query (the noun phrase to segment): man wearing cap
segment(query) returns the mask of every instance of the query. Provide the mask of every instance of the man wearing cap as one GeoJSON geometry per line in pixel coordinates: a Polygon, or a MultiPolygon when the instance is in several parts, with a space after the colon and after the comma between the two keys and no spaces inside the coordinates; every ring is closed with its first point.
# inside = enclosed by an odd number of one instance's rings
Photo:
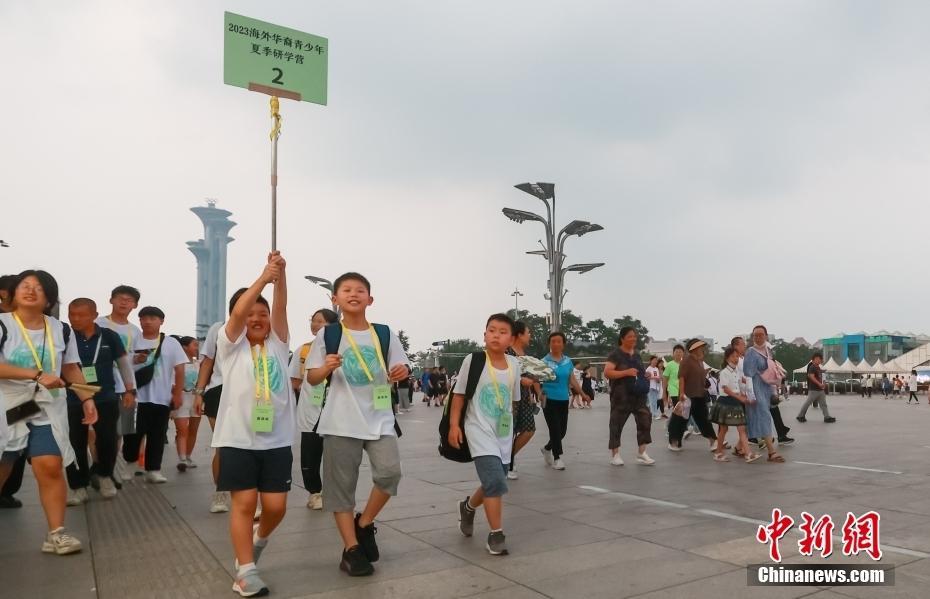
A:
{"type": "MultiPolygon", "coordinates": [[[[694,419],[702,436],[709,440],[711,449],[715,447],[716,437],[708,416],[708,398],[705,384],[706,378],[704,363],[706,344],[703,340],[695,339],[688,342],[686,346],[688,353],[681,363],[679,369],[679,387],[680,393],[691,401],[690,414],[694,419]]],[[[680,451],[683,435],[687,427],[688,419],[674,413],[669,423],[669,448],[675,451],[680,451]]]]}

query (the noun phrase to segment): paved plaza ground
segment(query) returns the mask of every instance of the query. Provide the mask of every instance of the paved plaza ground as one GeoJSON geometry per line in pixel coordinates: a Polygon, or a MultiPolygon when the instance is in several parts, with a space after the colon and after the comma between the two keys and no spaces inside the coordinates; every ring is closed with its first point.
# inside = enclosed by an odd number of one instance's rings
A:
{"type": "MultiPolygon", "coordinates": [[[[457,528],[456,503],[477,485],[473,466],[453,464],[438,457],[436,427],[440,411],[417,402],[412,412],[400,417],[405,434],[400,442],[405,475],[399,494],[377,521],[382,558],[373,577],[351,579],[337,569],[341,547],[331,515],[306,509],[297,458],[288,514],[261,558],[261,572],[274,597],[419,598],[469,597],[492,599],[627,597],[657,598],[929,597],[930,591],[930,407],[924,394],[918,407],[902,401],[832,395],[828,400],[837,424],[825,425],[815,409],[803,425],[793,419],[802,401],[795,396],[781,408],[797,444],[782,449],[787,464],[713,463],[705,441],[692,436],[679,455],[666,450],[664,421],[653,422],[655,467],[636,466],[633,421],[624,430],[623,468],[608,465],[606,396],[600,395],[593,409],[570,412],[564,472],[547,468],[538,450],[546,438],[541,414],[536,421],[541,430],[517,461],[520,479],[511,483],[504,516],[510,556],[490,557],[483,548],[488,525],[479,511],[474,538],[463,538],[457,528]],[[839,531],[847,512],[859,515],[871,509],[881,512],[882,565],[896,567],[894,587],[747,587],[746,564],[767,562],[767,548],[753,539],[759,522],[768,521],[775,506],[799,521],[801,511],[832,515],[839,531]]],[[[0,510],[0,597],[136,598],[141,597],[231,597],[233,557],[227,534],[227,517],[207,513],[211,489],[208,427],[204,426],[195,458],[201,467],[180,475],[174,470],[173,447],[166,450],[167,485],[153,486],[133,480],[115,500],[103,501],[95,492],[89,505],[68,509],[67,526],[86,543],[83,553],[65,557],[42,555],[39,550],[46,525],[30,474],[19,497],[27,504],[20,510],[0,510]]],[[[797,537],[791,532],[781,544],[786,563],[823,563],[824,559],[798,557],[797,537]]],[[[868,563],[868,556],[844,557],[838,549],[829,563],[868,563]]],[[[371,479],[365,464],[358,497],[367,497],[371,479]]]]}

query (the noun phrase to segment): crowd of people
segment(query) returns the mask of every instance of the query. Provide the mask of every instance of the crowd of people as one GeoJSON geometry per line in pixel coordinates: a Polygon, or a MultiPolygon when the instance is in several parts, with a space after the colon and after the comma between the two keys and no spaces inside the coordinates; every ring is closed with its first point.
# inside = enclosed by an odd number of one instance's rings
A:
{"type": "MultiPolygon", "coordinates": [[[[485,322],[484,350],[466,356],[454,376],[439,366],[415,376],[397,334],[387,326],[368,322],[366,310],[373,302],[370,282],[359,273],[345,273],[333,283],[334,310],[319,309],[310,316],[310,340],[291,353],[287,313],[286,262],[273,251],[254,282],[231,296],[228,320],[212,325],[203,340],[164,334],[165,312],[153,305],[138,309],[139,328],[128,321],[142,300],[138,289],[123,284],[111,290],[109,315],[101,316],[93,299],[78,297],[67,305],[67,324],[51,315],[60,298],[57,283],[47,271],[29,270],[0,280],[0,394],[6,409],[0,412],[0,501],[13,508],[27,459],[32,466],[48,528],[41,550],[61,556],[80,551],[83,543],[65,530],[66,506],[87,502],[91,486],[105,499],[115,498],[124,484],[138,476],[151,485],[167,482],[162,471],[170,421],[174,424],[178,472],[198,467],[193,458],[201,417],[206,414],[212,433],[214,490],[208,511],[229,514],[229,529],[236,562],[234,590],[242,596],[266,595],[268,587],[259,575],[258,561],[285,514],[296,439],[308,509],[331,512],[343,544],[339,567],[350,576],[369,576],[380,557],[375,520],[397,491],[402,475],[397,414],[412,409],[414,392],[423,392],[425,404],[441,406],[449,428],[441,444],[467,449],[481,485],[457,504],[461,534],[472,537],[476,512],[483,506],[490,528],[485,547],[492,556],[508,553],[502,515],[509,482],[519,478],[514,459],[536,434],[536,416],[541,410],[549,437],[540,451],[547,466],[564,471],[570,408],[589,408],[595,395],[593,368],[575,365],[565,353],[566,335],[557,331],[548,335],[549,352],[539,360],[526,355],[531,340],[528,326],[496,313],[485,322]],[[356,512],[356,490],[364,452],[368,457],[373,486],[362,512],[356,512]],[[271,286],[271,302],[262,294],[271,286]]],[[[714,462],[729,462],[732,455],[752,464],[763,457],[755,449],[765,450],[768,463],[784,463],[778,447],[792,443],[778,406],[785,373],[772,354],[765,325],[757,325],[749,341],[735,336],[724,352],[724,366],[710,373],[704,361],[707,344],[698,338],[675,347],[671,359],[639,357],[637,330],[624,326],[604,367],[610,402],[607,441],[610,465],[623,466],[621,432],[631,416],[636,425],[636,464],[653,467],[657,461],[647,453],[656,420],[667,420],[668,451],[678,454],[691,434],[703,436],[714,462]],[[737,435],[733,447],[725,440],[731,427],[737,435]]],[[[814,354],[808,370],[810,393],[796,419],[802,423],[811,405],[821,408],[825,422],[835,422],[828,410],[819,352],[814,354]]]]}

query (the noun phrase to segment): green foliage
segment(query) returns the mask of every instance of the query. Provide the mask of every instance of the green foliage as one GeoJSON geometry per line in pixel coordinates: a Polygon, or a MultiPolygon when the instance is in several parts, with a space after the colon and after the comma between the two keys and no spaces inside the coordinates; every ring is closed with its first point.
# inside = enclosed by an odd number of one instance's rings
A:
{"type": "Polygon", "coordinates": [[[781,339],[773,338],[769,340],[773,346],[773,352],[775,359],[781,363],[787,372],[787,376],[790,381],[794,370],[806,365],[810,360],[814,350],[808,347],[793,344],[781,339]]]}
{"type": "Polygon", "coordinates": [[[398,330],[397,335],[399,340],[405,353],[409,354],[410,348],[410,344],[409,339],[407,335],[404,330],[398,330]]]}

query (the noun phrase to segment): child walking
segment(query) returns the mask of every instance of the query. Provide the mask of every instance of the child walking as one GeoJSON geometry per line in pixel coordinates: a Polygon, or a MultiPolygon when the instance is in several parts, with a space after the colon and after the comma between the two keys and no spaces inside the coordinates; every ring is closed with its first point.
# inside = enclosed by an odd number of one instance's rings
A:
{"type": "Polygon", "coordinates": [[[744,405],[750,401],[747,394],[748,386],[742,381],[738,366],[740,356],[734,347],[727,347],[724,353],[724,367],[719,374],[719,385],[721,392],[711,411],[711,421],[718,424],[717,444],[714,454],[714,460],[720,462],[730,461],[725,452],[725,439],[728,427],[733,426],[737,428],[739,436],[738,449],[733,453],[743,457],[748,464],[759,459],[760,455],[750,451],[746,429],[746,417],[744,405]]]}
{"type": "Polygon", "coordinates": [[[487,322],[484,337],[486,347],[484,366],[473,398],[469,402],[462,421],[462,412],[470,370],[472,366],[472,355],[465,358],[460,369],[450,408],[449,444],[458,449],[466,438],[481,485],[477,490],[458,504],[460,530],[465,537],[473,536],[475,511],[483,504],[490,529],[486,545],[487,551],[493,555],[507,555],[507,551],[502,521],[503,495],[507,493],[507,476],[513,440],[513,400],[520,397],[520,361],[504,352],[512,345],[514,337],[514,320],[503,314],[493,314],[487,322]]]}

